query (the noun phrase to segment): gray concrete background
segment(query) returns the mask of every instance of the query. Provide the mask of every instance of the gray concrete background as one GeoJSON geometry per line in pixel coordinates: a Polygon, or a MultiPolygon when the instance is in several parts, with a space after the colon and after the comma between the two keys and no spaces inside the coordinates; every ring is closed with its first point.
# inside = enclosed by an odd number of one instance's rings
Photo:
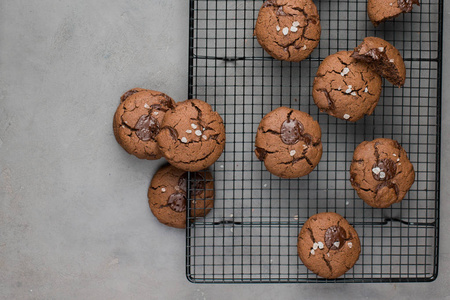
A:
{"type": "MultiPolygon", "coordinates": [[[[363,298],[386,299],[450,299],[450,266],[449,201],[450,131],[443,130],[440,273],[436,282],[407,284],[373,284],[203,285],[191,284],[185,279],[184,256],[184,231],[162,226],[151,216],[145,196],[149,181],[154,171],[162,162],[142,161],[126,154],[115,142],[111,128],[111,121],[119,95],[132,86],[148,87],[168,93],[179,101],[187,96],[187,59],[188,1],[100,0],[48,1],[1,0],[0,7],[0,298],[5,299],[179,299],[245,299],[249,298],[298,299],[342,299],[363,298]]],[[[450,66],[446,55],[444,64],[443,129],[449,128],[450,118],[449,90],[450,66]]],[[[450,5],[446,6],[445,36],[450,36],[450,5]]],[[[449,39],[444,39],[444,54],[449,48],[449,39]]]]}

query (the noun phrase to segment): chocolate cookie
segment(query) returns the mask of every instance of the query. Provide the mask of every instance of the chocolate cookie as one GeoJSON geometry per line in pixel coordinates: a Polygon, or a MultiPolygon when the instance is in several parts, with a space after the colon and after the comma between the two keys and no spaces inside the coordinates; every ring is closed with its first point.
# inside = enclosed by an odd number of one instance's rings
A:
{"type": "Polygon", "coordinates": [[[160,130],[160,125],[166,112],[174,108],[175,104],[172,98],[163,93],[139,88],[135,88],[126,92],[121,98],[121,102],[118,107],[114,116],[113,123],[114,134],[117,141],[127,152],[139,158],[153,160],[161,158],[162,154],[160,151],[155,139],[160,130]]]}
{"type": "Polygon", "coordinates": [[[380,38],[374,37],[366,37],[363,41],[363,43],[354,50],[352,57],[359,61],[367,63],[373,71],[385,78],[394,85],[400,87],[404,85],[406,77],[406,68],[402,57],[398,50],[390,43],[380,38]]]}
{"type": "Polygon", "coordinates": [[[369,17],[375,27],[381,23],[390,19],[396,18],[398,16],[403,13],[407,13],[411,12],[413,8],[413,4],[420,5],[418,0],[368,0],[367,9],[369,17]]]}
{"type": "Polygon", "coordinates": [[[356,230],[349,224],[347,220],[338,214],[333,212],[324,212],[312,216],[306,221],[302,228],[298,237],[298,254],[301,260],[308,269],[320,276],[329,279],[337,278],[345,273],[354,266],[359,257],[361,249],[360,241],[356,230]]]}
{"type": "Polygon", "coordinates": [[[382,82],[381,77],[370,69],[368,65],[358,61],[351,57],[353,51],[341,51],[325,58],[319,67],[314,81],[313,90],[313,98],[320,111],[325,112],[332,116],[349,121],[354,122],[372,113],[378,103],[380,97],[382,82]]]}
{"type": "Polygon", "coordinates": [[[270,173],[283,178],[296,178],[307,175],[316,167],[320,160],[322,155],[321,130],[319,124],[307,113],[285,107],[279,107],[263,117],[258,127],[255,142],[255,153],[258,159],[264,162],[266,168],[270,173]]]}
{"type": "Polygon", "coordinates": [[[298,62],[309,56],[319,43],[321,31],[320,21],[317,9],[314,3],[310,0],[267,0],[261,7],[254,30],[254,34],[262,48],[275,59],[281,60],[298,62]]]}
{"type": "MultiPolygon", "coordinates": [[[[166,165],[159,169],[153,177],[148,192],[149,205],[152,212],[159,221],[165,225],[177,228],[186,228],[187,190],[188,173],[170,165],[166,165]]],[[[190,173],[191,185],[191,216],[194,218],[206,216],[213,207],[214,201],[214,184],[212,175],[208,170],[190,173]]]]}
{"type": "Polygon", "coordinates": [[[415,174],[413,166],[409,160],[405,151],[397,141],[385,138],[380,138],[369,142],[367,141],[363,142],[355,149],[350,169],[350,179],[352,186],[357,192],[360,198],[364,200],[369,205],[376,208],[386,208],[393,204],[401,201],[414,182],[415,174]]]}
{"type": "Polygon", "coordinates": [[[192,99],[177,104],[176,108],[170,111],[166,114],[162,123],[160,134],[156,138],[160,149],[166,159],[174,166],[186,171],[198,171],[206,168],[213,164],[220,156],[224,149],[225,143],[225,130],[222,118],[217,112],[213,111],[210,105],[203,101],[196,99],[192,99]]]}

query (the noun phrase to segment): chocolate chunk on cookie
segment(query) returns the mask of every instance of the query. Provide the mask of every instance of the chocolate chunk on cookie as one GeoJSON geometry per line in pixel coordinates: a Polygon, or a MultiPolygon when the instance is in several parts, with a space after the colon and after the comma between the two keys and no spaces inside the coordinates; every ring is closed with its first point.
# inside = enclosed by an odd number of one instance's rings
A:
{"type": "Polygon", "coordinates": [[[255,25],[254,34],[262,48],[275,59],[289,61],[298,62],[308,57],[318,44],[320,39],[321,30],[320,21],[317,9],[314,3],[310,0],[268,0],[262,5],[255,25]]]}
{"type": "Polygon", "coordinates": [[[356,48],[352,54],[352,57],[359,61],[367,63],[374,72],[385,78],[394,85],[400,87],[404,85],[406,78],[406,68],[402,57],[399,51],[390,43],[380,38],[374,37],[366,37],[361,45],[356,48]]]}
{"type": "Polygon", "coordinates": [[[161,125],[161,132],[156,138],[161,151],[170,164],[185,171],[198,171],[206,168],[213,164],[220,156],[224,150],[225,142],[225,130],[222,118],[218,113],[214,111],[208,103],[197,99],[192,99],[177,104],[176,108],[166,114],[161,125]]]}
{"type": "Polygon", "coordinates": [[[285,107],[280,107],[265,115],[261,121],[257,130],[255,141],[255,153],[258,159],[264,162],[266,168],[270,173],[283,178],[296,178],[307,175],[316,167],[320,160],[322,155],[321,130],[319,124],[307,113],[285,107]]]}
{"type": "Polygon", "coordinates": [[[319,67],[313,85],[313,98],[320,111],[325,112],[332,116],[349,121],[354,122],[373,112],[380,98],[382,82],[381,77],[377,74],[366,64],[358,61],[351,57],[353,51],[341,51],[325,58],[319,67]]]}
{"type": "Polygon", "coordinates": [[[371,141],[367,141],[363,142],[355,149],[350,169],[350,178],[352,186],[357,192],[359,197],[369,205],[376,208],[385,208],[395,203],[399,202],[403,199],[415,180],[415,174],[413,166],[409,160],[405,151],[397,141],[385,138],[381,138],[371,141]]]}
{"type": "Polygon", "coordinates": [[[155,140],[161,129],[161,123],[164,117],[165,113],[175,107],[175,103],[172,98],[163,93],[156,91],[136,88],[126,92],[121,98],[121,102],[118,107],[114,116],[113,123],[114,134],[117,141],[128,153],[142,159],[154,160],[163,157],[155,140]]]}
{"type": "MultiPolygon", "coordinates": [[[[187,190],[188,172],[178,169],[170,165],[166,165],[159,169],[152,178],[148,192],[148,201],[152,212],[159,221],[165,225],[177,228],[186,228],[186,222],[187,198],[188,200],[187,190]]],[[[214,201],[214,184],[212,175],[208,170],[190,173],[191,207],[191,215],[193,219],[206,216],[213,207],[214,201]]]]}
{"type": "Polygon", "coordinates": [[[327,279],[332,279],[341,276],[354,266],[358,259],[361,251],[360,241],[356,230],[349,224],[347,220],[338,214],[333,212],[324,212],[312,216],[306,221],[302,228],[298,237],[298,245],[297,243],[298,254],[301,260],[307,268],[316,274],[327,279]]]}
{"type": "Polygon", "coordinates": [[[368,15],[374,26],[377,26],[381,23],[386,21],[397,17],[403,13],[407,13],[411,12],[413,8],[413,4],[420,5],[418,0],[368,0],[367,9],[368,15]]]}

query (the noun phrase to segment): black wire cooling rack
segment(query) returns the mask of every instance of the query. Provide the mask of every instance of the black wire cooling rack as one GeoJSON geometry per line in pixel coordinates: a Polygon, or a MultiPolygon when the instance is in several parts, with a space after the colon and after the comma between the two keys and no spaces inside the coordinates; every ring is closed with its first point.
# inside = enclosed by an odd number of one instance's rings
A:
{"type": "Polygon", "coordinates": [[[431,281],[436,278],[438,270],[439,190],[441,110],[442,23],[443,1],[424,0],[409,13],[374,28],[366,14],[366,0],[325,0],[315,1],[320,14],[322,29],[320,44],[309,58],[299,63],[279,62],[266,54],[253,36],[253,29],[262,1],[190,0],[189,97],[203,99],[212,105],[223,117],[226,127],[227,141],[224,153],[211,169],[215,179],[215,207],[208,216],[193,223],[188,221],[186,244],[186,270],[188,280],[201,283],[248,282],[374,282],[431,281]],[[407,72],[407,79],[404,88],[397,88],[384,81],[381,99],[373,114],[355,123],[349,123],[319,112],[311,97],[314,76],[320,63],[325,57],[338,51],[353,49],[367,36],[378,36],[394,44],[404,56],[407,72]],[[286,106],[308,112],[319,122],[322,129],[323,153],[322,159],[315,171],[303,178],[286,180],[271,175],[254,154],[254,139],[259,122],[264,115],[279,106],[286,106]],[[396,139],[405,149],[416,170],[416,181],[403,201],[386,209],[373,209],[359,199],[349,182],[349,169],[354,149],[361,141],[384,137],[396,139]],[[297,255],[297,236],[303,224],[309,216],[322,211],[332,211],[343,215],[357,229],[362,245],[361,256],[355,266],[343,276],[335,280],[320,279],[303,265],[297,255]]]}

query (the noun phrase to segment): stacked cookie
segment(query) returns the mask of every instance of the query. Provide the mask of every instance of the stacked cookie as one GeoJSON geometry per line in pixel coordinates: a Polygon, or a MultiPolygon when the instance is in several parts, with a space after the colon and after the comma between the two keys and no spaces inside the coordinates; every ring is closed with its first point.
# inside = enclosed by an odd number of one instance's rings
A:
{"type": "Polygon", "coordinates": [[[169,162],[170,166],[163,166],[153,177],[148,192],[149,205],[153,213],[161,223],[178,228],[186,227],[187,189],[189,177],[193,191],[190,195],[193,219],[204,216],[213,208],[214,192],[214,186],[212,174],[206,169],[218,159],[224,150],[225,142],[225,131],[223,121],[220,115],[212,109],[210,105],[203,101],[196,99],[192,99],[177,103],[170,97],[163,93],[139,88],[135,88],[126,92],[122,97],[113,119],[113,129],[116,140],[128,153],[142,159],[154,160],[163,157],[169,162]],[[187,171],[194,172],[188,175],[187,171]]]}

